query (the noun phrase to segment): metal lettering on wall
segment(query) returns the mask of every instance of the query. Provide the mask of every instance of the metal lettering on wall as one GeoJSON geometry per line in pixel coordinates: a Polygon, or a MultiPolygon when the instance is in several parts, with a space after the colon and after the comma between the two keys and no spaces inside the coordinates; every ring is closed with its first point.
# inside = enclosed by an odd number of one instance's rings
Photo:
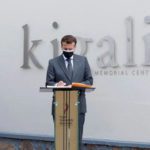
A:
{"type": "MultiPolygon", "coordinates": [[[[98,72],[106,71],[102,73],[104,74],[103,75],[109,74],[109,72],[116,72],[116,70],[106,70],[107,68],[111,69],[120,68],[119,64],[117,60],[117,56],[116,43],[114,38],[108,35],[108,36],[103,37],[102,39],[97,42],[97,48],[101,47],[102,48],[104,44],[108,44],[108,50],[95,58],[97,66],[95,66],[101,70],[92,70],[95,76],[96,75],[100,75],[102,74],[98,72]]],[[[42,63],[38,61],[38,58],[36,58],[33,52],[39,45],[42,41],[41,39],[32,41],[32,45],[29,49],[29,27],[27,24],[23,26],[24,36],[24,47],[23,60],[23,64],[21,67],[24,69],[29,69],[30,67],[29,60],[30,58],[32,62],[38,69],[43,69],[42,63]]],[[[126,46],[127,44],[126,51],[126,64],[123,65],[127,68],[137,68],[137,64],[135,63],[134,52],[134,23],[133,18],[129,16],[130,17],[127,17],[125,21],[126,29],[126,46]]],[[[145,59],[141,65],[142,66],[150,66],[150,32],[143,37],[143,38],[145,49],[145,51],[143,51],[143,56],[145,53],[145,59]]],[[[80,44],[81,48],[80,56],[81,55],[87,56],[86,55],[89,50],[88,45],[94,41],[90,38],[86,38],[78,37],[77,35],[77,39],[80,44]]],[[[59,41],[56,39],[51,40],[50,42],[53,48],[53,54],[52,58],[53,58],[59,55],[59,41]]],[[[120,72],[125,72],[123,73],[112,73],[110,74],[117,75],[128,75],[128,71],[124,69],[120,72]]],[[[147,24],[150,24],[150,16],[146,16],[143,21],[147,24]]],[[[57,22],[53,22],[52,26],[53,26],[54,29],[58,29],[59,26],[57,22]]],[[[145,70],[141,72],[146,72],[146,75],[148,75],[149,70],[145,70]]],[[[138,70],[139,73],[142,70],[138,70]]]]}

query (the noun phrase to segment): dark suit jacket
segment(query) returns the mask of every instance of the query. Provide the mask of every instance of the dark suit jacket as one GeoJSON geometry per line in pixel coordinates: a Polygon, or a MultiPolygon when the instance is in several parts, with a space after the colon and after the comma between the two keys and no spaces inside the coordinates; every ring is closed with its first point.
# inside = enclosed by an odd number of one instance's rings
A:
{"type": "MultiPolygon", "coordinates": [[[[92,76],[90,67],[86,57],[74,54],[73,59],[73,74],[72,81],[70,78],[67,72],[67,67],[66,69],[65,61],[63,57],[63,55],[61,55],[53,59],[49,60],[49,65],[48,65],[46,81],[46,85],[54,85],[58,82],[62,80],[63,81],[68,85],[72,83],[73,82],[78,82],[91,85],[93,84],[93,78],[92,76]]],[[[80,113],[84,113],[87,111],[86,104],[85,91],[80,91],[79,98],[79,111],[80,113]]],[[[52,109],[52,116],[54,113],[54,98],[53,96],[52,109]]]]}

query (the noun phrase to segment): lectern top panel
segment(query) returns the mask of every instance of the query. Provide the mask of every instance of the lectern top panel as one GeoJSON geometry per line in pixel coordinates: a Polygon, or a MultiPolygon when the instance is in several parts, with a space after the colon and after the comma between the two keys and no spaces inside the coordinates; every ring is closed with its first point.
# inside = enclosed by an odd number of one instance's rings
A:
{"type": "Polygon", "coordinates": [[[89,88],[78,87],[66,86],[49,86],[45,87],[40,87],[40,92],[52,92],[58,90],[85,90],[85,92],[88,92],[96,90],[95,89],[95,87],[89,88]]]}

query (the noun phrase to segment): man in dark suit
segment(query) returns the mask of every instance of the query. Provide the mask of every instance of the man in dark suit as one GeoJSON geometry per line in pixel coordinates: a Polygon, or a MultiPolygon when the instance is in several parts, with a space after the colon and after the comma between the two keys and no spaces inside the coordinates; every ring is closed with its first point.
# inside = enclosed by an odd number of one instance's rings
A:
{"type": "MultiPolygon", "coordinates": [[[[74,53],[76,46],[77,41],[75,37],[71,35],[66,35],[61,39],[61,43],[62,53],[61,55],[53,59],[49,60],[49,65],[48,65],[46,81],[46,85],[51,85],[62,86],[71,85],[73,81],[74,82],[77,82],[86,84],[91,85],[93,84],[93,78],[92,76],[90,67],[86,57],[74,54],[74,53]]],[[[79,138],[80,148],[81,146],[82,139],[84,120],[85,122],[86,104],[85,91],[83,90],[81,90],[79,96],[79,138]]],[[[54,103],[55,99],[53,97],[52,108],[52,112],[53,118],[55,118],[54,114],[54,110],[55,108],[54,103]]]]}

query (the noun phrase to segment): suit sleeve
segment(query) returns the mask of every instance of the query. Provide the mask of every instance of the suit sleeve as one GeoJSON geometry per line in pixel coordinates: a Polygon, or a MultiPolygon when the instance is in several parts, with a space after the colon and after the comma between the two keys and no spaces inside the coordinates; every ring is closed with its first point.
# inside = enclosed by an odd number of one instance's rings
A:
{"type": "Polygon", "coordinates": [[[93,85],[93,79],[91,71],[87,58],[85,56],[85,66],[84,77],[84,81],[80,83],[91,85],[93,85]]]}
{"type": "Polygon", "coordinates": [[[55,73],[54,68],[53,61],[50,60],[48,65],[46,79],[46,86],[49,85],[55,85],[56,84],[55,79],[55,73]]]}

